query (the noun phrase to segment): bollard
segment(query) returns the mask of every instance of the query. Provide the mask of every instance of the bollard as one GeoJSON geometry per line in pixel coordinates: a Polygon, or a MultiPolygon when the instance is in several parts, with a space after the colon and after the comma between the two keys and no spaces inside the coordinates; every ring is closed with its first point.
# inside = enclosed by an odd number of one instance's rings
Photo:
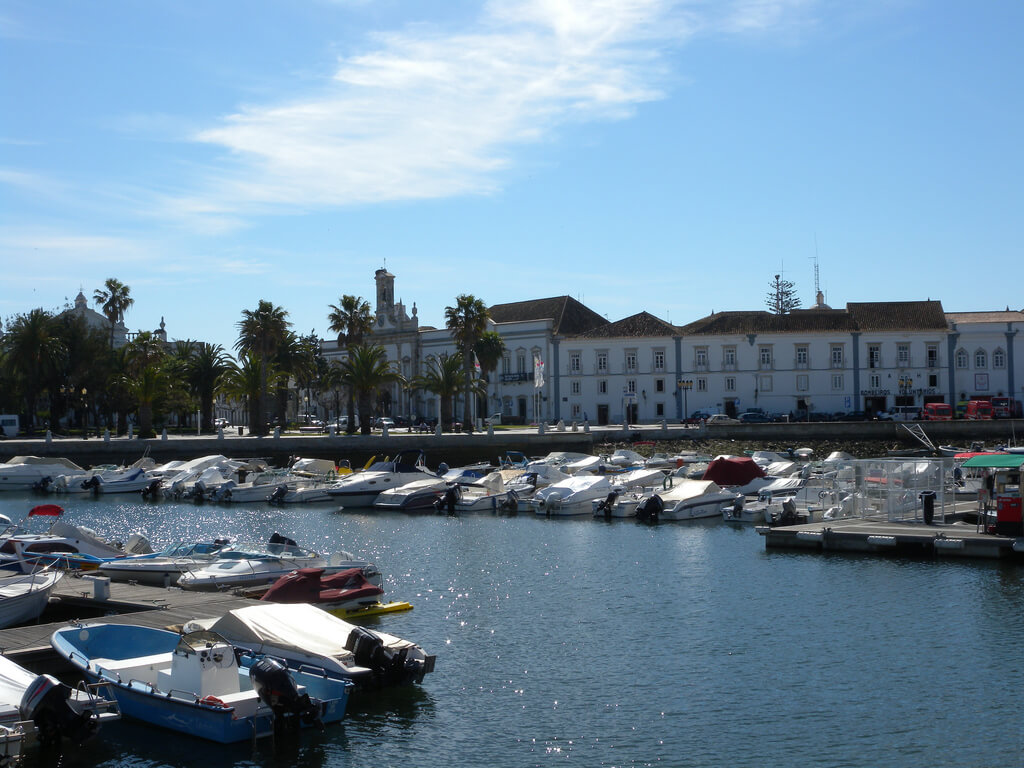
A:
{"type": "Polygon", "coordinates": [[[168,435],[167,430],[168,429],[164,428],[161,435],[161,440],[164,441],[168,440],[168,435]]]}
{"type": "Polygon", "coordinates": [[[223,427],[219,427],[218,430],[218,440],[223,440],[224,438],[224,432],[223,427]]]}
{"type": "Polygon", "coordinates": [[[542,420],[538,425],[538,434],[541,435],[545,434],[545,424],[542,420]]]}
{"type": "Polygon", "coordinates": [[[436,425],[435,430],[435,436],[437,437],[441,437],[442,435],[442,428],[440,422],[436,425]]]}
{"type": "Polygon", "coordinates": [[[383,423],[382,428],[382,437],[388,437],[389,431],[388,425],[383,423]]]}
{"type": "Polygon", "coordinates": [[[584,421],[583,428],[584,433],[589,433],[590,431],[590,426],[589,421],[584,421]]]}
{"type": "Polygon", "coordinates": [[[277,440],[280,436],[280,431],[281,431],[279,426],[275,426],[273,436],[277,440]]]}
{"type": "Polygon", "coordinates": [[[329,436],[330,437],[335,437],[335,432],[336,428],[333,424],[328,428],[329,436]]]}
{"type": "Polygon", "coordinates": [[[133,440],[133,425],[129,423],[128,428],[127,439],[131,440],[132,438],[133,440]]]}
{"type": "Polygon", "coordinates": [[[493,424],[488,424],[487,429],[487,435],[493,437],[494,433],[494,429],[493,424]]]}
{"type": "Polygon", "coordinates": [[[46,432],[45,439],[46,444],[50,444],[52,440],[52,434],[51,430],[48,429],[46,432]]]}
{"type": "Polygon", "coordinates": [[[109,443],[110,441],[110,431],[108,427],[107,429],[105,429],[103,438],[105,443],[109,443]]]}

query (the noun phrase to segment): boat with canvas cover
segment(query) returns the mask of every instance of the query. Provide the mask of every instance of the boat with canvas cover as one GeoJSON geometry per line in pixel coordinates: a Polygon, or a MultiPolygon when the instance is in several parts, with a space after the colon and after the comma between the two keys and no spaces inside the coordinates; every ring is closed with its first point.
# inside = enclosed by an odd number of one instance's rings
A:
{"type": "Polygon", "coordinates": [[[62,457],[42,457],[27,455],[20,455],[0,464],[0,491],[12,490],[17,491],[31,490],[38,485],[42,488],[44,480],[51,480],[59,475],[74,474],[85,474],[86,470],[72,461],[62,457]]]}
{"type": "Polygon", "coordinates": [[[342,680],[331,680],[320,670],[310,668],[287,670],[278,661],[264,657],[248,657],[243,664],[230,643],[213,632],[199,631],[180,634],[166,630],[127,624],[92,623],[74,625],[57,630],[50,639],[53,649],[89,680],[107,684],[123,715],[168,729],[220,743],[247,741],[273,732],[278,726],[316,725],[343,719],[351,685],[342,680]]]}
{"type": "Polygon", "coordinates": [[[360,689],[420,683],[426,674],[433,672],[436,659],[414,643],[395,636],[349,623],[311,605],[302,603],[262,603],[230,611],[218,619],[192,620],[185,625],[185,630],[206,628],[222,636],[236,647],[255,654],[266,654],[284,662],[289,670],[310,666],[322,668],[331,679],[351,680],[360,689]]]}
{"type": "Polygon", "coordinates": [[[743,495],[723,488],[713,481],[705,480],[682,479],[676,481],[672,487],[646,495],[640,500],[636,507],[636,517],[643,522],[657,522],[661,520],[685,520],[721,517],[723,506],[735,504],[743,495]]]}
{"type": "Polygon", "coordinates": [[[604,475],[575,475],[564,480],[557,482],[537,491],[529,502],[535,513],[540,515],[561,516],[592,514],[593,510],[592,501],[606,498],[611,488],[609,477],[604,475]]]}

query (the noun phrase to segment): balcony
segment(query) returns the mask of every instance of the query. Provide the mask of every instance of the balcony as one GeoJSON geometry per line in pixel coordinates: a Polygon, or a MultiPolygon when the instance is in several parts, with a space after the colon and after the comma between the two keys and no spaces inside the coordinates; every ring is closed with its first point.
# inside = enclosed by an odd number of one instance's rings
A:
{"type": "Polygon", "coordinates": [[[501,374],[500,381],[503,383],[517,383],[533,381],[535,375],[531,372],[522,372],[520,373],[511,373],[501,374]]]}

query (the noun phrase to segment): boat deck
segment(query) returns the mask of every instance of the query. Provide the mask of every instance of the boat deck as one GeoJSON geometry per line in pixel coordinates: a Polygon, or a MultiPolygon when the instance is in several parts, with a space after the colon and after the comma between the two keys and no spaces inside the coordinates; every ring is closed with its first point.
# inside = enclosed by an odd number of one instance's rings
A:
{"type": "Polygon", "coordinates": [[[66,668],[51,647],[49,640],[54,631],[76,621],[101,621],[113,623],[129,623],[161,628],[177,627],[191,619],[220,617],[228,611],[253,604],[257,601],[227,592],[195,592],[174,588],[153,587],[121,582],[109,582],[109,597],[103,597],[108,582],[100,582],[78,572],[70,572],[53,590],[49,607],[40,623],[0,630],[0,653],[37,673],[59,673],[66,668]]]}

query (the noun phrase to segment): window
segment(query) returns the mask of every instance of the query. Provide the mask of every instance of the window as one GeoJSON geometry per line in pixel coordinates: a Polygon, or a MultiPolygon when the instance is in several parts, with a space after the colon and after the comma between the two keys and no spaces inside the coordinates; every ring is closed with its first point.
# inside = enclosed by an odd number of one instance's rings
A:
{"type": "Polygon", "coordinates": [[[758,387],[761,393],[772,392],[773,385],[772,376],[768,375],[759,376],[758,387]]]}
{"type": "Polygon", "coordinates": [[[880,389],[881,385],[881,378],[879,374],[871,374],[870,377],[870,383],[869,385],[871,389],[880,389]]]}
{"type": "Polygon", "coordinates": [[[625,366],[627,372],[635,372],[637,369],[637,355],[635,350],[628,350],[625,354],[625,366]]]}
{"type": "Polygon", "coordinates": [[[969,365],[968,360],[968,356],[965,350],[961,349],[956,351],[955,364],[957,369],[967,369],[969,365]]]}
{"type": "Polygon", "coordinates": [[[570,355],[570,373],[577,374],[580,372],[581,360],[581,354],[578,352],[572,352],[570,355]]]}
{"type": "Polygon", "coordinates": [[[577,379],[573,379],[571,382],[570,389],[572,395],[579,395],[581,392],[581,382],[577,379]]]}
{"type": "Polygon", "coordinates": [[[897,365],[900,367],[907,367],[910,363],[910,349],[908,344],[897,344],[897,365]]]}
{"type": "Polygon", "coordinates": [[[983,350],[980,349],[975,352],[974,360],[975,360],[974,364],[976,369],[982,369],[987,367],[987,353],[983,350]]]}
{"type": "Polygon", "coordinates": [[[928,374],[928,386],[933,388],[938,386],[938,374],[928,374]]]}
{"type": "Polygon", "coordinates": [[[725,391],[735,391],[736,387],[736,378],[731,376],[724,379],[724,387],[725,391]]]}
{"type": "Polygon", "coordinates": [[[696,390],[699,392],[707,392],[707,379],[703,377],[698,377],[696,380],[696,390]]]}
{"type": "Polygon", "coordinates": [[[660,393],[665,391],[665,383],[664,379],[655,379],[655,391],[660,393]]]}
{"type": "Polygon", "coordinates": [[[658,350],[654,352],[653,360],[654,366],[654,370],[660,372],[665,370],[665,354],[663,350],[658,350]]]}
{"type": "Polygon", "coordinates": [[[870,345],[868,348],[868,354],[869,368],[877,368],[881,367],[880,345],[870,345]]]}
{"type": "Polygon", "coordinates": [[[809,377],[805,374],[801,374],[796,377],[796,387],[797,391],[806,392],[809,388],[809,377]]]}
{"type": "Polygon", "coordinates": [[[796,348],[796,368],[805,369],[808,367],[809,353],[808,347],[805,345],[798,345],[796,348]]]}
{"type": "Polygon", "coordinates": [[[664,403],[658,402],[655,406],[655,415],[662,418],[665,414],[664,407],[664,403]]]}
{"type": "Polygon", "coordinates": [[[697,370],[708,370],[708,353],[706,347],[697,347],[695,350],[695,366],[697,370]]]}
{"type": "Polygon", "coordinates": [[[761,346],[759,349],[759,361],[761,369],[772,369],[772,350],[771,346],[761,346]]]}
{"type": "Polygon", "coordinates": [[[511,367],[511,359],[509,354],[505,353],[502,359],[502,373],[507,374],[512,372],[511,367]]]}
{"type": "Polygon", "coordinates": [[[1005,352],[1001,349],[996,349],[992,355],[992,367],[994,368],[1001,369],[1006,367],[1006,359],[1005,352]]]}
{"type": "Polygon", "coordinates": [[[841,391],[843,388],[843,374],[833,374],[831,377],[831,387],[833,391],[841,391]]]}
{"type": "Polygon", "coordinates": [[[736,348],[732,346],[723,347],[723,367],[727,370],[736,370],[736,348]]]}
{"type": "Polygon", "coordinates": [[[627,391],[635,394],[637,390],[636,387],[636,380],[632,379],[627,381],[627,391]]]}
{"type": "Polygon", "coordinates": [[[929,344],[926,348],[926,360],[928,368],[934,368],[938,367],[938,347],[934,344],[929,344]]]}
{"type": "Polygon", "coordinates": [[[598,380],[598,394],[607,394],[608,389],[607,384],[607,380],[598,380]]]}
{"type": "Polygon", "coordinates": [[[597,370],[600,372],[606,372],[608,368],[608,355],[606,351],[602,351],[597,353],[597,370]]]}
{"type": "Polygon", "coordinates": [[[573,403],[571,407],[571,415],[574,420],[578,420],[581,415],[581,406],[577,403],[573,403]]]}
{"type": "Polygon", "coordinates": [[[836,368],[843,368],[843,349],[842,345],[831,345],[830,351],[831,367],[836,368]]]}
{"type": "Polygon", "coordinates": [[[517,372],[521,374],[526,372],[526,355],[525,350],[518,350],[517,353],[517,372]]]}

